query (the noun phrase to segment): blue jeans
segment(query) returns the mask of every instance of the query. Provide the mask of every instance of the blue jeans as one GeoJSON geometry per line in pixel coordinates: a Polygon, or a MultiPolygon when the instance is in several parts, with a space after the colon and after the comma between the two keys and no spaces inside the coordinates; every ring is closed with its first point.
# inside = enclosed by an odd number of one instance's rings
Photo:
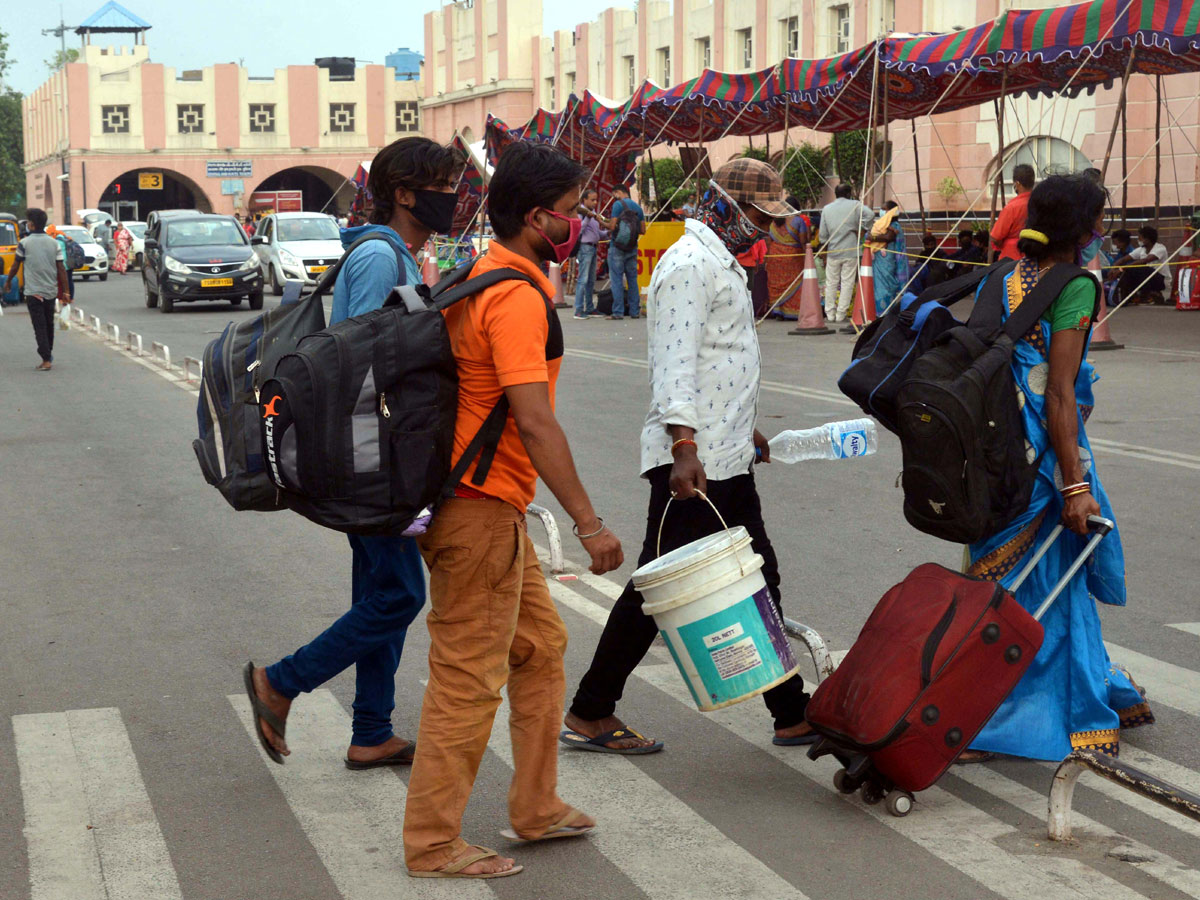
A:
{"type": "Polygon", "coordinates": [[[597,246],[593,243],[579,243],[577,256],[578,266],[578,273],[575,296],[575,316],[586,316],[594,311],[593,294],[595,275],[597,246]]]}
{"type": "Polygon", "coordinates": [[[301,692],[311,692],[353,664],[356,664],[356,691],[353,706],[352,744],[359,746],[377,746],[392,738],[391,714],[394,708],[395,678],[408,627],[425,603],[423,564],[417,545],[412,538],[384,537],[364,537],[349,535],[352,551],[352,608],[312,641],[265,670],[273,689],[292,700],[301,692]]]}
{"type": "Polygon", "coordinates": [[[637,279],[638,259],[637,250],[623,251],[617,248],[614,243],[609,245],[608,263],[613,297],[612,314],[614,318],[622,318],[626,313],[626,305],[628,301],[628,315],[638,317],[640,310],[640,300],[637,279]]]}

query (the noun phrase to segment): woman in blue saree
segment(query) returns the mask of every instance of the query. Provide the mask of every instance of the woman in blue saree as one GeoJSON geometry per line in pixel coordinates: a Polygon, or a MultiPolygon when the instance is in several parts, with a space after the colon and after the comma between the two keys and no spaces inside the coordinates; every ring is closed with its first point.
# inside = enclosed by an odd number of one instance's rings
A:
{"type": "Polygon", "coordinates": [[[898,219],[900,211],[895,200],[888,200],[879,218],[872,226],[866,243],[872,252],[872,272],[877,316],[882,316],[897,298],[901,289],[909,282],[909,269],[904,230],[898,219]]]}
{"type": "MultiPolygon", "coordinates": [[[[1083,549],[1089,515],[1115,516],[1096,469],[1084,426],[1094,406],[1092,386],[1098,377],[1085,357],[1094,311],[1095,288],[1082,276],[1070,282],[1033,330],[1017,343],[1012,363],[1023,417],[1028,458],[1041,460],[1030,507],[999,533],[969,547],[969,574],[1008,585],[1060,521],[1068,528],[1014,596],[1032,613],[1083,549]]],[[[961,758],[961,762],[978,762],[998,754],[1057,761],[1078,747],[1118,754],[1120,730],[1154,722],[1147,700],[1127,672],[1111,664],[1103,643],[1096,601],[1121,607],[1126,601],[1123,551],[1119,533],[1114,529],[1042,619],[1045,641],[1029,670],[961,758]]],[[[1091,179],[1053,175],[1034,188],[1019,248],[1025,256],[1005,281],[1006,315],[1016,309],[1044,272],[1058,262],[1077,263],[1080,249],[1093,241],[1102,228],[1106,194],[1091,179]]]]}

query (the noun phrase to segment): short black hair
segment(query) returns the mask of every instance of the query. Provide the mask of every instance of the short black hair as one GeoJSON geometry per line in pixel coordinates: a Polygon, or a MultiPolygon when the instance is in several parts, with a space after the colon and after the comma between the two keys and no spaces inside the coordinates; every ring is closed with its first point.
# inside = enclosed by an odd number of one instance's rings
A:
{"type": "Polygon", "coordinates": [[[35,232],[39,232],[44,230],[48,220],[48,216],[45,210],[38,208],[29,208],[26,212],[26,218],[28,219],[31,230],[35,232]]]}
{"type": "Polygon", "coordinates": [[[465,163],[458,151],[424,137],[401,138],[380,150],[372,161],[368,182],[368,190],[372,196],[373,206],[370,219],[373,224],[386,224],[394,217],[395,193],[398,188],[417,190],[453,181],[465,163]]]}
{"type": "Polygon", "coordinates": [[[898,207],[897,201],[893,200],[888,200],[884,203],[883,207],[885,211],[898,207]]]}
{"type": "Polygon", "coordinates": [[[582,184],[587,172],[582,166],[549,145],[517,141],[504,150],[492,176],[488,192],[488,213],[495,235],[502,240],[516,237],[525,225],[528,213],[535,208],[551,209],[567,193],[582,184]]]}
{"type": "Polygon", "coordinates": [[[958,232],[958,238],[960,241],[967,240],[972,240],[974,233],[972,229],[963,229],[958,232]]]}
{"type": "Polygon", "coordinates": [[[1113,240],[1120,240],[1129,243],[1132,239],[1132,235],[1127,229],[1121,228],[1113,232],[1111,236],[1113,240]]]}
{"type": "Polygon", "coordinates": [[[1037,260],[1043,259],[1050,254],[1078,248],[1084,236],[1091,234],[1097,218],[1103,213],[1108,197],[1107,192],[1085,175],[1060,176],[1049,176],[1036,186],[1030,196],[1025,228],[1043,233],[1049,241],[1047,245],[1029,238],[1020,238],[1017,248],[1025,255],[1037,260]]]}
{"type": "Polygon", "coordinates": [[[595,188],[588,188],[583,191],[582,198],[585,199],[589,196],[596,194],[598,197],[598,190],[595,188]]]}
{"type": "Polygon", "coordinates": [[[620,183],[613,186],[612,191],[614,194],[619,193],[623,194],[626,196],[630,196],[630,190],[628,186],[620,183]]]}
{"type": "Polygon", "coordinates": [[[1013,181],[1021,186],[1032,189],[1035,185],[1036,175],[1034,168],[1028,164],[1019,164],[1013,167],[1013,181]]]}
{"type": "Polygon", "coordinates": [[[835,188],[834,193],[836,198],[851,198],[853,194],[852,187],[847,183],[839,183],[835,188]]]}
{"type": "Polygon", "coordinates": [[[1158,231],[1156,227],[1149,225],[1144,225],[1138,229],[1139,235],[1148,239],[1152,243],[1157,243],[1158,239],[1158,231]]]}
{"type": "Polygon", "coordinates": [[[972,236],[974,242],[986,248],[987,244],[988,236],[986,232],[980,231],[973,231],[972,236]]]}

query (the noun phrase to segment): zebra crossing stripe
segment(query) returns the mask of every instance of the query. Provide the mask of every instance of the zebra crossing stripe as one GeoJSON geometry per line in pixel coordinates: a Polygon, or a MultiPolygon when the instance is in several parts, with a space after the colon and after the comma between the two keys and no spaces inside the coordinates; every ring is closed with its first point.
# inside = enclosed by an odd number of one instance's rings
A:
{"type": "Polygon", "coordinates": [[[31,893],[33,900],[175,900],[183,896],[118,709],[106,708],[14,716],[12,720],[25,814],[31,893]]]}
{"type": "MultiPolygon", "coordinates": [[[[758,900],[808,900],[802,892],[722,832],[625,757],[564,749],[558,756],[558,792],[565,801],[596,818],[599,826],[586,838],[652,900],[677,900],[683,898],[758,900]]],[[[488,748],[511,767],[513,761],[509,731],[509,706],[506,700],[497,712],[488,748]]]]}
{"type": "MultiPolygon", "coordinates": [[[[915,811],[906,818],[891,817],[881,806],[865,806],[856,799],[847,798],[881,823],[902,835],[935,857],[979,883],[983,889],[1013,900],[1043,900],[1050,897],[1095,900],[1147,900],[1144,896],[1076,860],[1057,856],[1022,857],[1003,850],[1001,844],[1019,834],[1016,829],[936,786],[920,793],[915,811]]],[[[707,713],[707,717],[780,761],[833,794],[832,774],[840,765],[830,756],[814,762],[796,748],[782,748],[771,745],[769,734],[762,736],[762,711],[749,704],[740,704],[707,713]]],[[[640,667],[634,674],[685,705],[693,705],[685,686],[673,664],[640,667]]]]}
{"type": "Polygon", "coordinates": [[[1105,641],[1105,645],[1112,661],[1127,668],[1139,685],[1144,688],[1152,708],[1156,701],[1194,716],[1200,717],[1200,673],[1105,641]]]}
{"type": "Polygon", "coordinates": [[[408,878],[403,856],[402,828],[407,786],[394,772],[386,768],[362,771],[348,771],[341,763],[351,736],[351,719],[330,691],[322,689],[298,698],[288,715],[288,740],[294,751],[282,767],[268,760],[257,743],[248,699],[243,693],[228,697],[254,745],[345,900],[463,900],[496,897],[485,883],[408,878]]]}

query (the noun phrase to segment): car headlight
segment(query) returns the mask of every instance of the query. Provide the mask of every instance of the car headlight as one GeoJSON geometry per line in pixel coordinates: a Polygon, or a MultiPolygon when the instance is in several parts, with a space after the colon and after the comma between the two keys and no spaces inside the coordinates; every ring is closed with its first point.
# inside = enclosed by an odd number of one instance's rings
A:
{"type": "Polygon", "coordinates": [[[95,251],[94,258],[97,260],[103,260],[107,259],[107,253],[104,248],[97,245],[95,251]]]}
{"type": "Polygon", "coordinates": [[[301,264],[299,259],[293,254],[286,250],[281,248],[279,251],[280,260],[283,265],[291,267],[297,267],[301,264]]]}
{"type": "Polygon", "coordinates": [[[168,255],[164,254],[163,259],[165,268],[169,271],[181,274],[191,274],[192,270],[188,266],[168,255]]]}
{"type": "Polygon", "coordinates": [[[252,272],[260,270],[260,261],[256,255],[253,255],[243,262],[239,270],[245,272],[252,272]]]}

